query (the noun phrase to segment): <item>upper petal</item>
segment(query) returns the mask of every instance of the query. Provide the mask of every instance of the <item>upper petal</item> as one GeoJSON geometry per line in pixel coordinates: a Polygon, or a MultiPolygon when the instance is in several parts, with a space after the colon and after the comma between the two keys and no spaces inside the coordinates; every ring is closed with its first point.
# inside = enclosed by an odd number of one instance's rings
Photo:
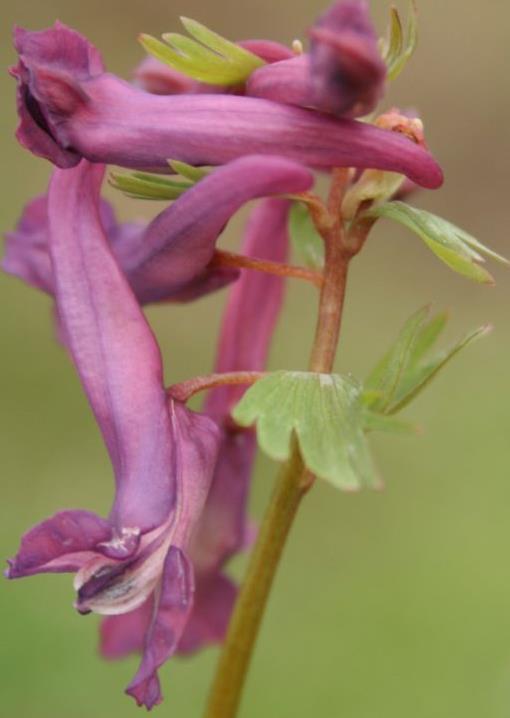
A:
{"type": "Polygon", "coordinates": [[[56,171],[51,182],[49,197],[50,250],[54,272],[57,307],[70,350],[111,456],[118,488],[111,518],[118,528],[136,528],[146,531],[162,523],[174,502],[173,467],[175,451],[163,384],[161,358],[156,341],[125,278],[109,249],[99,214],[99,194],[104,168],[84,162],[70,171],[56,171]]]}
{"type": "Polygon", "coordinates": [[[80,510],[60,512],[31,529],[22,537],[20,547],[16,556],[11,560],[6,574],[8,578],[17,578],[44,572],[72,572],[83,566],[101,543],[110,540],[112,532],[110,523],[91,512],[80,510]]]}

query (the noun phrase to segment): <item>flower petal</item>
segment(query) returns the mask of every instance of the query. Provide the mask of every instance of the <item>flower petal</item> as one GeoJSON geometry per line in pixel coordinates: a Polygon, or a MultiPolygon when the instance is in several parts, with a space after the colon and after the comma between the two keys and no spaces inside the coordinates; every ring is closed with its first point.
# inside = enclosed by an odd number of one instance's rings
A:
{"type": "Polygon", "coordinates": [[[19,550],[15,558],[9,561],[9,567],[6,573],[8,578],[17,578],[47,572],[74,572],[90,559],[91,552],[95,551],[100,543],[110,540],[112,531],[110,523],[93,513],[81,510],[71,510],[58,513],[29,530],[22,538],[19,550]]]}
{"type": "Polygon", "coordinates": [[[20,143],[36,154],[46,158],[62,167],[72,167],[79,162],[80,156],[70,148],[63,148],[54,138],[50,129],[52,111],[63,106],[73,107],[82,95],[76,83],[102,73],[104,68],[100,54],[83,36],[57,21],[51,29],[33,33],[17,27],[14,32],[14,43],[20,57],[18,65],[10,70],[18,82],[17,104],[21,122],[16,133],[20,143]],[[38,92],[43,92],[45,101],[39,104],[38,92]],[[46,73],[50,73],[52,81],[48,87],[46,73]],[[31,81],[37,71],[39,79],[31,81]]]}
{"type": "Polygon", "coordinates": [[[144,640],[152,619],[154,602],[152,595],[148,600],[136,609],[126,614],[106,616],[102,619],[100,627],[100,654],[107,659],[120,659],[132,653],[143,651],[144,640]]]}
{"type": "Polygon", "coordinates": [[[172,484],[172,468],[175,454],[163,383],[161,359],[155,339],[122,273],[110,252],[98,212],[99,194],[104,168],[83,161],[73,170],[55,172],[50,186],[49,201],[50,249],[53,264],[57,307],[70,350],[111,456],[116,476],[117,490],[111,517],[118,529],[137,528],[143,532],[162,524],[175,500],[175,488],[172,484]]]}
{"type": "MultiPolygon", "coordinates": [[[[442,184],[442,172],[427,150],[393,133],[351,120],[336,120],[317,113],[262,99],[229,95],[190,95],[156,96],[142,91],[107,73],[83,81],[83,70],[62,72],[57,33],[51,65],[41,60],[38,54],[24,49],[16,74],[19,82],[20,114],[31,119],[33,126],[63,153],[64,157],[52,156],[47,147],[20,138],[32,151],[67,166],[76,162],[79,155],[95,162],[112,163],[135,168],[167,168],[167,160],[171,158],[197,165],[219,165],[248,154],[273,154],[296,160],[313,167],[342,167],[375,168],[402,173],[424,187],[435,188],[442,184]]],[[[44,32],[45,42],[56,30],[51,29],[44,32]]],[[[75,42],[87,43],[82,37],[75,42]]]]}
{"type": "Polygon", "coordinates": [[[194,589],[193,567],[183,552],[173,545],[169,550],[165,563],[161,585],[153,619],[145,640],[144,653],[140,667],[126,690],[136,701],[139,706],[144,705],[148,710],[160,703],[162,699],[157,672],[158,668],[174,654],[186,625],[192,605],[194,589]]]}
{"type": "Polygon", "coordinates": [[[221,642],[225,635],[237,593],[237,588],[231,580],[222,574],[215,574],[202,581],[198,581],[193,604],[193,608],[183,634],[178,645],[178,653],[182,655],[190,654],[205,646],[221,642]]]}

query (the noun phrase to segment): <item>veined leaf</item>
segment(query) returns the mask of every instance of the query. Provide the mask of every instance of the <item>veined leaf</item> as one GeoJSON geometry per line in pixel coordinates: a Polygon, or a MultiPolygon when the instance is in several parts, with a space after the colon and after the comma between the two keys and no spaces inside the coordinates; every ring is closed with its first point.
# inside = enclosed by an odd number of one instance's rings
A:
{"type": "Polygon", "coordinates": [[[115,188],[123,192],[132,198],[155,200],[175,200],[191,187],[194,183],[186,179],[176,180],[164,176],[141,172],[136,172],[129,174],[120,174],[113,171],[110,175],[110,184],[115,188]]]}
{"type": "Polygon", "coordinates": [[[395,7],[391,7],[390,12],[390,23],[387,38],[381,41],[381,52],[387,66],[388,78],[392,80],[396,79],[400,74],[413,54],[416,48],[418,38],[417,21],[417,10],[415,2],[411,0],[410,7],[408,25],[405,40],[402,22],[398,11],[395,7]]]}
{"type": "Polygon", "coordinates": [[[308,210],[301,202],[295,202],[291,209],[289,221],[289,232],[293,248],[301,260],[305,265],[315,269],[319,269],[323,267],[324,261],[324,244],[314,225],[308,210]]]}
{"type": "Polygon", "coordinates": [[[376,366],[369,376],[365,383],[365,398],[364,402],[371,410],[386,414],[387,407],[391,404],[398,389],[401,380],[412,360],[414,349],[419,338],[429,311],[428,307],[424,307],[417,312],[408,319],[392,347],[376,366]],[[366,398],[371,395],[371,399],[366,398]]]}
{"type": "Polygon", "coordinates": [[[483,326],[469,333],[449,349],[441,351],[428,358],[427,357],[447,323],[447,314],[443,312],[426,321],[427,310],[420,310],[406,322],[395,342],[366,380],[362,398],[368,430],[384,429],[384,418],[394,414],[409,404],[461,350],[488,333],[490,326],[483,326]]]}
{"type": "Polygon", "coordinates": [[[377,486],[379,482],[373,465],[364,431],[364,412],[361,400],[361,386],[350,377],[302,372],[277,371],[262,378],[249,388],[233,412],[233,419],[242,426],[256,425],[258,442],[262,450],[272,458],[279,461],[285,461],[290,455],[293,435],[296,436],[305,465],[317,476],[344,490],[355,490],[364,485],[377,486]]]}
{"type": "Polygon", "coordinates": [[[491,325],[485,325],[469,333],[449,349],[440,353],[426,363],[413,367],[409,372],[402,382],[394,402],[388,409],[388,414],[393,414],[399,411],[410,403],[437,375],[459,352],[480,338],[487,335],[491,329],[491,325]]]}
{"type": "Polygon", "coordinates": [[[409,363],[410,367],[417,365],[427,352],[431,350],[434,345],[445,328],[448,320],[448,312],[444,311],[431,318],[427,323],[423,325],[416,339],[411,357],[409,363]]]}
{"type": "Polygon", "coordinates": [[[176,70],[198,81],[210,84],[224,86],[234,86],[245,82],[253,71],[265,64],[259,57],[245,49],[227,40],[198,22],[188,18],[180,18],[191,38],[177,33],[167,33],[163,35],[164,42],[145,34],[140,35],[140,41],[145,50],[162,62],[172,67],[176,70]]]}
{"type": "Polygon", "coordinates": [[[453,270],[469,278],[482,283],[494,283],[493,278],[487,270],[478,263],[485,261],[482,255],[488,256],[504,263],[509,264],[508,260],[492,251],[466,232],[447,221],[427,211],[415,208],[403,202],[393,201],[369,209],[363,216],[372,217],[384,217],[395,221],[405,226],[419,236],[436,255],[453,270]]]}

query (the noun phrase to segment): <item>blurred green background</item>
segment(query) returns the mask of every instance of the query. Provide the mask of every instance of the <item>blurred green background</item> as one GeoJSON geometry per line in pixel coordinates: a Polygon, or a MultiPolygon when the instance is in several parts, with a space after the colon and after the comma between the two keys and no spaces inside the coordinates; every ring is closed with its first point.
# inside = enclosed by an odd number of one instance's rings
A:
{"type": "MultiPolygon", "coordinates": [[[[242,718],[376,718],[503,718],[510,715],[510,568],[508,563],[510,484],[509,273],[496,265],[497,288],[481,288],[449,272],[413,236],[391,224],[380,225],[352,269],[338,368],[362,376],[411,312],[428,301],[452,308],[451,337],[489,320],[497,330],[455,362],[408,414],[428,429],[422,438],[374,440],[374,450],[387,485],[384,493],[343,495],[319,484],[304,503],[288,547],[263,627],[242,708],[242,718]]],[[[395,84],[385,105],[417,106],[425,121],[428,142],[445,169],[446,184],[438,193],[418,196],[414,201],[458,223],[501,252],[510,254],[507,237],[509,132],[508,51],[509,4],[501,0],[481,5],[473,0],[422,0],[420,7],[420,47],[410,67],[395,84]]],[[[103,446],[71,366],[53,339],[49,300],[11,278],[2,276],[1,452],[3,480],[0,523],[2,557],[15,553],[21,532],[61,507],[84,507],[106,514],[112,494],[111,470],[103,446]]],[[[122,691],[135,668],[135,660],[106,665],[96,654],[96,619],[75,614],[70,576],[49,576],[1,584],[1,714],[23,718],[133,717],[138,711],[122,691]]],[[[300,36],[324,5],[316,0],[191,0],[184,2],[117,0],[18,0],[2,10],[1,66],[14,62],[8,33],[14,22],[37,30],[59,18],[84,33],[103,50],[109,69],[126,76],[143,56],[135,38],[141,30],[155,34],[177,28],[180,13],[196,18],[230,37],[270,37],[286,42],[300,36]]],[[[148,311],[161,341],[171,381],[209,371],[224,294],[185,308],[159,308],[148,311]]],[[[14,83],[1,75],[2,229],[12,228],[25,201],[45,188],[50,165],[27,154],[15,143],[14,83]]],[[[218,651],[212,649],[191,659],[171,662],[161,671],[166,700],[157,714],[188,718],[199,717],[218,651]]],[[[272,367],[304,368],[311,339],[316,302],[312,289],[292,286],[272,355],[272,367]]],[[[261,514],[275,470],[268,460],[259,459],[253,498],[253,514],[261,514]]],[[[137,216],[155,209],[115,197],[122,217],[137,216]]],[[[224,241],[237,247],[243,215],[233,220],[224,241]]],[[[373,12],[381,31],[386,25],[387,3],[373,0],[373,12]]]]}

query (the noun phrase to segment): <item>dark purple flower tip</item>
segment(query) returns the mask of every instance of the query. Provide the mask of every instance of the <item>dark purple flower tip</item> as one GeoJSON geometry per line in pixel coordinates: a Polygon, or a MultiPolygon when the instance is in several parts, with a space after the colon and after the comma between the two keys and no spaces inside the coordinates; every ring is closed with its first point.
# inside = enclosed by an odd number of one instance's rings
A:
{"type": "Polygon", "coordinates": [[[43,31],[33,32],[16,27],[14,31],[14,43],[19,55],[19,64],[11,69],[11,73],[18,81],[17,101],[20,124],[17,131],[17,136],[20,143],[35,154],[48,159],[63,168],[72,167],[79,162],[80,156],[70,148],[64,148],[56,138],[54,126],[60,116],[73,112],[79,104],[86,104],[87,96],[78,84],[102,73],[104,68],[100,54],[83,36],[57,21],[53,27],[43,31]]]}
{"type": "Polygon", "coordinates": [[[319,19],[309,32],[311,39],[311,73],[313,89],[316,99],[322,108],[340,116],[357,117],[372,111],[383,94],[386,75],[386,66],[379,52],[376,33],[371,22],[368,5],[364,0],[340,0],[332,5],[319,19]]]}

